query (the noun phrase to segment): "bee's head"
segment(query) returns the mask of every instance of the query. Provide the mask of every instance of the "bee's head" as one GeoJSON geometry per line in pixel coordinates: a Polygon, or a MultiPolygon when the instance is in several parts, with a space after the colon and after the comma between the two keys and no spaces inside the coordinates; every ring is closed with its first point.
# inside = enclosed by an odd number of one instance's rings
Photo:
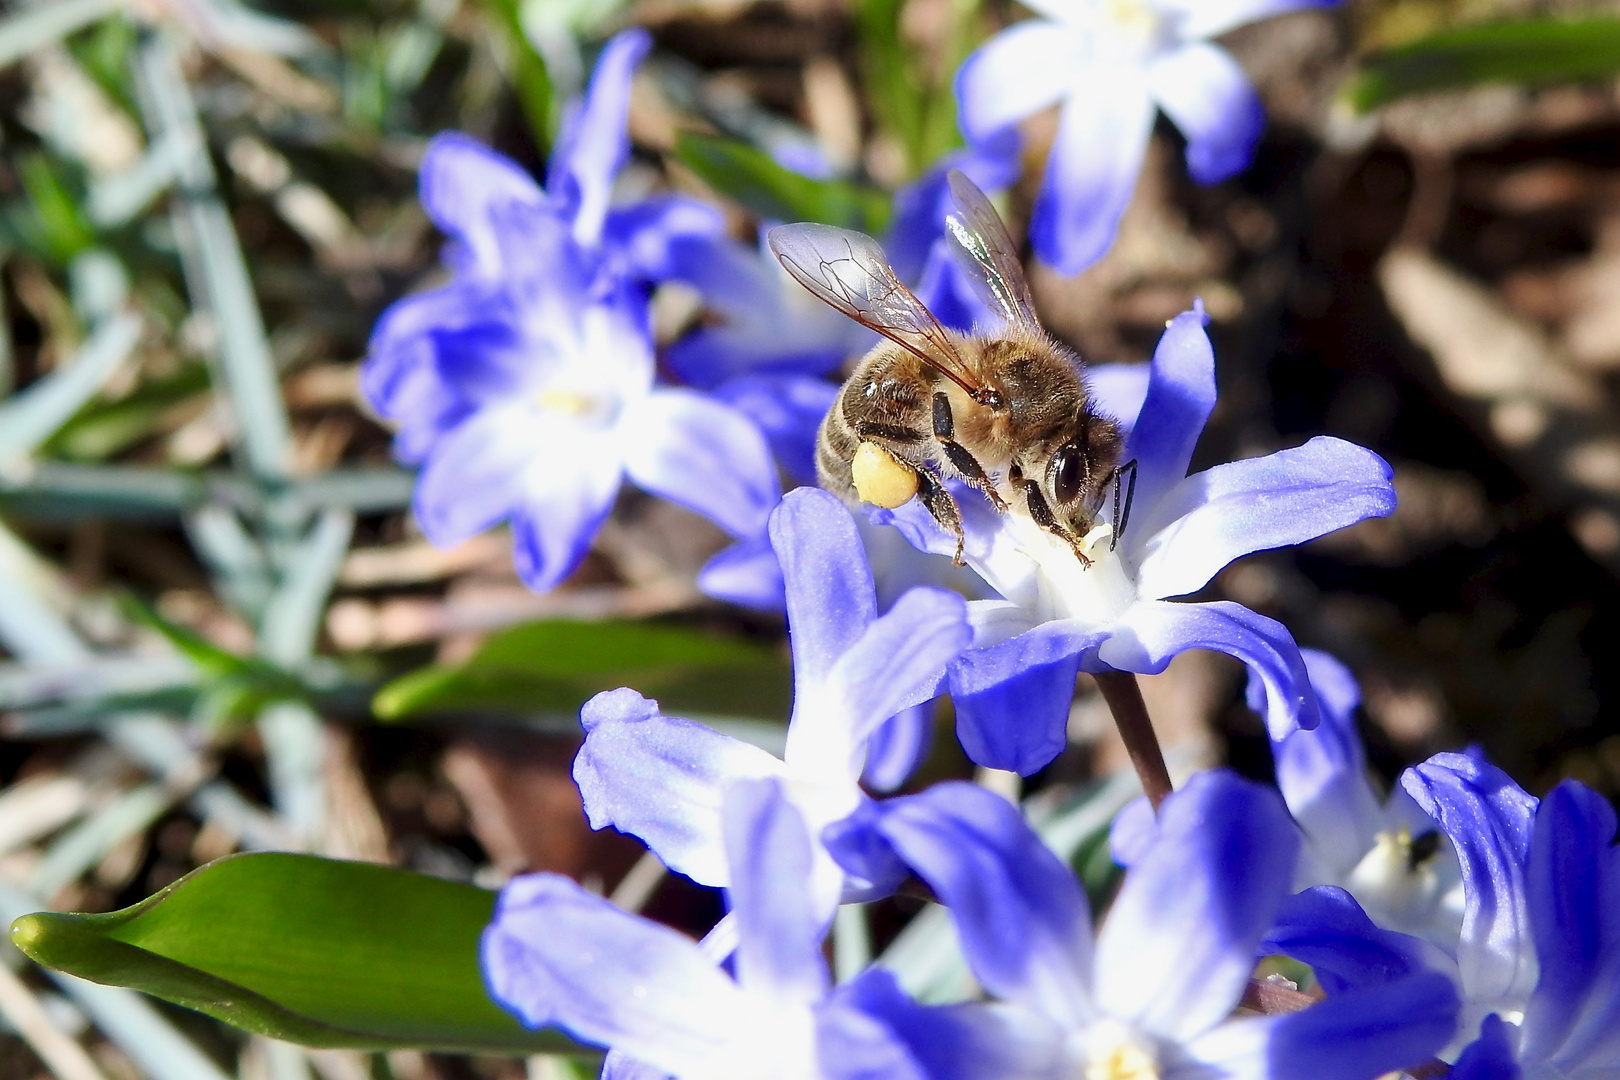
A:
{"type": "Polygon", "coordinates": [[[1057,518],[1081,534],[1091,525],[1098,503],[1100,489],[1106,483],[1120,456],[1123,441],[1115,421],[1081,410],[1078,414],[1070,436],[1050,455],[1045,472],[1045,493],[1057,518]]]}

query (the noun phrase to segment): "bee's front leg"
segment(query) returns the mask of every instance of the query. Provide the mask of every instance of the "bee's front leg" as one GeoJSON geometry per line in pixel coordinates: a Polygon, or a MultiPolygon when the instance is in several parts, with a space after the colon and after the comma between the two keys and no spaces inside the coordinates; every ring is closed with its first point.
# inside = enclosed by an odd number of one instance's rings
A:
{"type": "Polygon", "coordinates": [[[954,417],[948,396],[943,392],[935,392],[932,399],[933,432],[950,464],[970,484],[986,494],[998,512],[1007,512],[1008,506],[999,494],[982,466],[965,447],[954,439],[954,417]]]}
{"type": "Polygon", "coordinates": [[[1031,519],[1040,527],[1058,536],[1068,542],[1084,567],[1089,568],[1093,562],[1083,549],[1081,540],[1073,535],[1072,531],[1065,527],[1057,520],[1043,494],[1038,483],[1034,481],[1024,481],[1026,501],[1031,519]]]}

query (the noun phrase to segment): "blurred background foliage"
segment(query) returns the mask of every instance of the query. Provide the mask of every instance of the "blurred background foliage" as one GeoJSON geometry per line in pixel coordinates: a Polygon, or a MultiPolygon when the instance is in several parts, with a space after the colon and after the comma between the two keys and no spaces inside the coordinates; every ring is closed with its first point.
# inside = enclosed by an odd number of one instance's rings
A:
{"type": "MultiPolygon", "coordinates": [[[[780,741],[789,698],[782,622],[705,600],[692,575],[725,538],[685,511],[627,492],[581,571],[547,596],[522,588],[499,532],[446,552],[423,542],[408,516],[411,483],[355,390],[370,325],[389,301],[442,280],[436,235],[414,199],[414,170],[427,138],[444,128],[471,132],[536,170],[601,41],[624,24],[648,26],[657,43],[634,88],[629,189],[675,188],[716,200],[742,239],[761,216],[829,220],[879,231],[891,192],[958,143],[950,81],[963,55],[1023,10],[1004,0],[274,0],[12,0],[0,15],[0,913],[120,908],[233,850],[297,850],[382,862],[489,886],[524,868],[564,870],[676,925],[701,926],[717,912],[715,897],[657,872],[627,838],[588,832],[569,776],[578,705],[597,690],[628,684],[767,747],[780,741]],[[776,163],[793,146],[817,148],[833,176],[811,181],[776,163]]],[[[1223,396],[1194,465],[1262,453],[1325,431],[1374,447],[1395,465],[1399,512],[1299,549],[1243,559],[1212,585],[1348,661],[1366,685],[1365,729],[1384,773],[1441,748],[1476,742],[1535,791],[1566,775],[1620,789],[1620,231],[1620,5],[1548,0],[1362,0],[1239,29],[1225,40],[1260,87],[1273,120],[1252,170],[1213,189],[1189,184],[1174,131],[1162,124],[1116,248],[1078,279],[1033,273],[1048,325],[1093,361],[1143,361],[1167,318],[1201,295],[1213,316],[1223,396]]],[[[564,1059],[296,1050],[121,991],[47,980],[0,945],[0,1078],[339,1080],[573,1075],[564,1059]]],[[[1128,791],[1100,702],[1082,685],[1068,753],[1031,784],[1033,813],[1102,895],[1114,874],[1098,832],[1128,791]]],[[[1149,704],[1178,765],[1225,759],[1258,776],[1270,767],[1261,726],[1241,705],[1241,673],[1224,659],[1193,653],[1146,683],[1149,704]]],[[[1051,118],[1026,128],[1027,176],[1008,201],[1015,228],[1027,218],[1051,118]]],[[[705,316],[673,287],[655,303],[663,343],[705,316]]],[[[875,944],[885,945],[918,903],[900,898],[870,912],[875,944]]],[[[969,772],[947,734],[924,779],[969,772]]],[[[918,918],[889,946],[901,959],[941,926],[918,918]]],[[[960,970],[918,974],[944,988],[960,970]]]]}

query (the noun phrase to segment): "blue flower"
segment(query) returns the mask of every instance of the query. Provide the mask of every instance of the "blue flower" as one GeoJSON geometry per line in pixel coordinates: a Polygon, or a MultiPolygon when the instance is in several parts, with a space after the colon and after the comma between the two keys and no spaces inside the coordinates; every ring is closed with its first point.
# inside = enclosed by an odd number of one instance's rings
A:
{"type": "MultiPolygon", "coordinates": [[[[1265,686],[1267,725],[1275,736],[1317,723],[1316,706],[1298,648],[1284,626],[1232,602],[1172,603],[1167,599],[1199,591],[1226,563],[1248,553],[1302,542],[1395,508],[1390,468],[1376,453],[1338,439],[1320,436],[1297,448],[1185,475],[1192,450],[1215,402],[1214,358],[1201,305],[1171,321],[1156,350],[1140,415],[1128,436],[1124,458],[1137,461],[1135,498],[1124,537],[1093,544],[1088,568],[1069,545],[1018,514],[996,514],[984,498],[960,496],[966,534],[965,559],[1004,599],[970,604],[975,646],[951,666],[948,683],[957,707],[959,738],[975,763],[1031,774],[1062,750],[1075,677],[1078,670],[1158,673],[1181,651],[1202,648],[1226,652],[1246,662],[1265,686]]],[[[901,526],[915,545],[948,556],[956,544],[914,500],[894,512],[874,511],[872,516],[901,526]]],[[[1095,536],[1107,536],[1113,510],[1106,504],[1095,536]]]]}
{"type": "Polygon", "coordinates": [[[722,800],[724,855],[729,866],[729,916],[701,945],[652,921],[628,914],[559,875],[544,873],[517,877],[503,889],[481,944],[481,961],[492,996],[531,1027],[560,1026],[587,1042],[611,1048],[602,1075],[609,1080],[671,1076],[687,1080],[809,1080],[882,1076],[902,1080],[924,1080],[915,1063],[879,1020],[861,1009],[862,979],[831,992],[821,946],[829,914],[816,907],[809,885],[815,856],[807,825],[777,779],[740,780],[726,787],[722,800]],[[734,976],[719,966],[735,940],[734,976]]]}
{"type": "Polygon", "coordinates": [[[1476,754],[1439,754],[1403,776],[1405,788],[1441,825],[1455,847],[1463,875],[1465,906],[1459,939],[1444,952],[1375,925],[1345,892],[1313,889],[1291,900],[1268,944],[1312,964],[1327,991],[1377,989],[1390,975],[1419,967],[1446,972],[1461,990],[1463,1007],[1450,1051],[1456,1080],[1500,1080],[1611,1076],[1620,1054],[1620,851],[1614,845],[1618,820],[1610,803],[1573,780],[1562,783],[1539,802],[1476,754]]]}
{"type": "Polygon", "coordinates": [[[1456,1019],[1456,995],[1445,976],[1421,970],[1367,992],[1341,994],[1296,1013],[1232,1019],[1255,965],[1259,944],[1287,894],[1298,844],[1297,833],[1277,795],[1223,770],[1200,774],[1163,803],[1159,840],[1130,871],[1095,941],[1086,898],[1070,869],[1048,850],[1011,804],[979,787],[959,782],[938,785],[919,795],[874,803],[827,833],[826,842],[846,868],[858,875],[882,875],[895,858],[921,876],[952,913],[970,969],[998,1008],[925,1008],[897,1000],[882,1015],[935,1080],[1156,1077],[1160,1080],[1222,1076],[1364,1080],[1424,1060],[1445,1042],[1456,1019]]]}
{"type": "MultiPolygon", "coordinates": [[[[911,589],[880,617],[871,577],[851,515],[834,496],[812,488],[789,492],[771,518],[770,536],[784,573],[795,682],[794,706],[782,759],[690,720],[662,715],[655,703],[626,688],[596,695],[581,712],[587,736],[573,769],[592,827],[612,826],[641,838],[670,867],[705,885],[724,886],[729,881],[720,822],[721,795],[730,780],[776,776],[786,781],[788,795],[817,837],[824,826],[849,815],[867,800],[859,785],[872,732],[885,720],[933,696],[937,673],[964,647],[969,636],[963,599],[936,589],[911,589]]],[[[818,848],[813,877],[817,899],[829,915],[845,890],[844,873],[818,848]]]]}
{"type": "Polygon", "coordinates": [[[1198,183],[1217,183],[1246,167],[1265,124],[1263,108],[1245,73],[1226,51],[1207,40],[1245,22],[1295,9],[1329,5],[1335,0],[1033,0],[1027,6],[1046,18],[1021,22],[997,35],[963,62],[956,86],[961,126],[970,143],[983,144],[1023,118],[1053,105],[1061,105],[1060,120],[1030,226],[1032,243],[1039,258],[1064,274],[1078,274],[1109,248],[1139,173],[1157,110],[1163,110],[1185,136],[1188,171],[1198,183]]]}
{"type": "Polygon", "coordinates": [[[669,272],[671,246],[679,237],[718,229],[713,210],[674,196],[615,208],[608,203],[612,180],[629,151],[624,129],[631,71],[649,44],[645,33],[629,30],[608,43],[585,99],[562,132],[544,191],[512,162],[462,135],[440,135],[429,146],[420,173],[423,208],[452,241],[445,259],[455,275],[449,286],[401,300],[384,313],[374,332],[362,377],[364,392],[377,411],[397,424],[395,453],[403,462],[422,465],[413,507],[424,533],[434,543],[448,546],[509,519],[519,574],[536,590],[553,588],[577,565],[606,515],[625,476],[643,488],[702,513],[736,536],[756,533],[780,491],[765,439],[743,413],[693,391],[655,387],[645,283],[669,272]]]}

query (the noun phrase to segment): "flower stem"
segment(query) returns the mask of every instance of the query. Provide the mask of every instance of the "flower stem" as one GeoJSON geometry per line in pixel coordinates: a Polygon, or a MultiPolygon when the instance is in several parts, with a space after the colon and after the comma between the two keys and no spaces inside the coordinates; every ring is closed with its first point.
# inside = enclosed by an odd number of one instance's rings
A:
{"type": "Polygon", "coordinates": [[[1149,716],[1135,674],[1128,672],[1108,671],[1094,674],[1094,678],[1115,720],[1132,764],[1155,811],[1173,789],[1161,748],[1149,716]]]}

